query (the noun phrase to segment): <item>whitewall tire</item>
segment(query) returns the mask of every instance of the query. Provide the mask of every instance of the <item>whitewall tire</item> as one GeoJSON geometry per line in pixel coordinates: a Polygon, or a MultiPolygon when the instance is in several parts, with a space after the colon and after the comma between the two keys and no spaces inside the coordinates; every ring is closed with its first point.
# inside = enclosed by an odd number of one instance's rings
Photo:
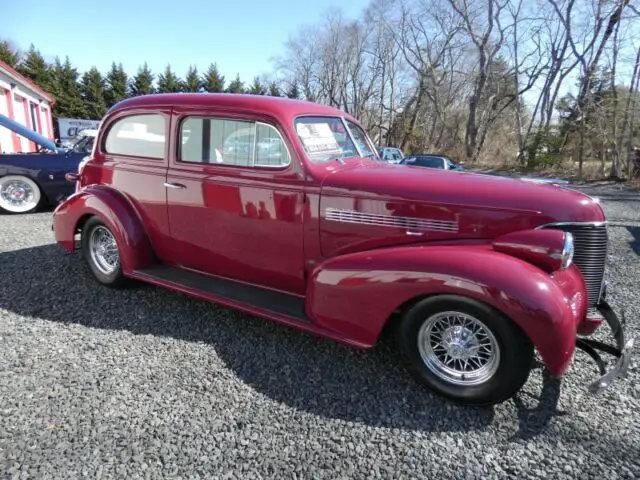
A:
{"type": "Polygon", "coordinates": [[[29,178],[24,176],[14,175],[8,175],[0,178],[0,209],[10,213],[28,213],[34,211],[40,204],[42,197],[40,189],[36,182],[29,178]]]}

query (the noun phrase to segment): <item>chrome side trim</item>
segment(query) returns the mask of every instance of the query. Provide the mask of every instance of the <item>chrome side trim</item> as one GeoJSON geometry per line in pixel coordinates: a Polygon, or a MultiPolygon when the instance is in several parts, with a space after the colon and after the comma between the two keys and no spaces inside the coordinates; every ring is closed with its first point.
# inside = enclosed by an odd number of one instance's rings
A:
{"type": "Polygon", "coordinates": [[[457,220],[440,220],[411,217],[404,217],[381,214],[369,213],[346,209],[330,208],[325,208],[325,219],[329,221],[395,228],[401,228],[407,230],[419,230],[436,231],[457,233],[459,230],[459,225],[457,220]]]}
{"type": "Polygon", "coordinates": [[[606,221],[602,221],[600,222],[553,222],[540,225],[534,228],[537,229],[541,229],[557,227],[568,226],[585,226],[600,227],[605,226],[609,223],[606,221]]]}

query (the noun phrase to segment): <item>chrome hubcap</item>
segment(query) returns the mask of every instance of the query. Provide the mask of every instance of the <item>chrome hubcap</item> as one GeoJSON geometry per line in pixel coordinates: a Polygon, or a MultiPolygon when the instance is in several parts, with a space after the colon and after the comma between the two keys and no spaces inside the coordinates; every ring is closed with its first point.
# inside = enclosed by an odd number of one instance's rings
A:
{"type": "Polygon", "coordinates": [[[35,195],[33,190],[29,184],[20,180],[12,180],[3,184],[0,190],[0,195],[4,202],[15,207],[21,207],[29,204],[34,201],[34,197],[35,195]]]}
{"type": "Polygon", "coordinates": [[[439,378],[453,384],[467,386],[481,384],[490,379],[497,371],[500,361],[500,352],[497,340],[490,330],[479,320],[472,316],[459,312],[450,311],[439,313],[428,318],[422,325],[418,333],[418,346],[420,354],[427,368],[439,378]]]}
{"type": "Polygon", "coordinates": [[[104,226],[98,226],[92,230],[89,242],[90,255],[93,262],[101,273],[108,275],[112,273],[118,268],[119,262],[119,255],[115,239],[111,232],[104,226]]]}

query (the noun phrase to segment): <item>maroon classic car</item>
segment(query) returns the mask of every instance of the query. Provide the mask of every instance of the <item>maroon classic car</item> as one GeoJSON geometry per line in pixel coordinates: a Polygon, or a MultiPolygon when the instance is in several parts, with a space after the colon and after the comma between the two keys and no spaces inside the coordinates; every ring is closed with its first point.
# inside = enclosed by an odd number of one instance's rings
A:
{"type": "Polygon", "coordinates": [[[220,94],[165,94],[136,97],[119,102],[104,116],[91,158],[67,178],[78,183],[76,192],[55,209],[53,227],[57,241],[67,252],[79,247],[92,275],[102,284],[118,287],[136,279],[261,316],[359,348],[373,347],[384,330],[396,334],[398,348],[416,378],[435,392],[461,403],[487,406],[510,398],[527,381],[537,349],[549,372],[558,377],[566,372],[577,346],[593,356],[600,373],[589,387],[594,393],[626,373],[633,341],[624,339],[622,324],[605,300],[604,274],[607,251],[607,228],[604,212],[597,199],[560,187],[472,173],[409,168],[381,161],[372,142],[356,119],[339,110],[308,102],[263,96],[220,94]],[[612,331],[616,346],[586,338],[605,321],[612,331]],[[610,353],[617,359],[610,369],[597,351],[610,353]]]}

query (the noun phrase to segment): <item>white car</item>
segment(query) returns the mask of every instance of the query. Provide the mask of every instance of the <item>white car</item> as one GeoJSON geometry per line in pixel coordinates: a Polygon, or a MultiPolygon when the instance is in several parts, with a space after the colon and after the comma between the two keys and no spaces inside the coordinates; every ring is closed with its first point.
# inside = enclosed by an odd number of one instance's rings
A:
{"type": "Polygon", "coordinates": [[[379,149],[379,154],[381,159],[389,163],[397,164],[401,162],[404,157],[403,153],[400,149],[392,147],[384,147],[379,149]]]}

